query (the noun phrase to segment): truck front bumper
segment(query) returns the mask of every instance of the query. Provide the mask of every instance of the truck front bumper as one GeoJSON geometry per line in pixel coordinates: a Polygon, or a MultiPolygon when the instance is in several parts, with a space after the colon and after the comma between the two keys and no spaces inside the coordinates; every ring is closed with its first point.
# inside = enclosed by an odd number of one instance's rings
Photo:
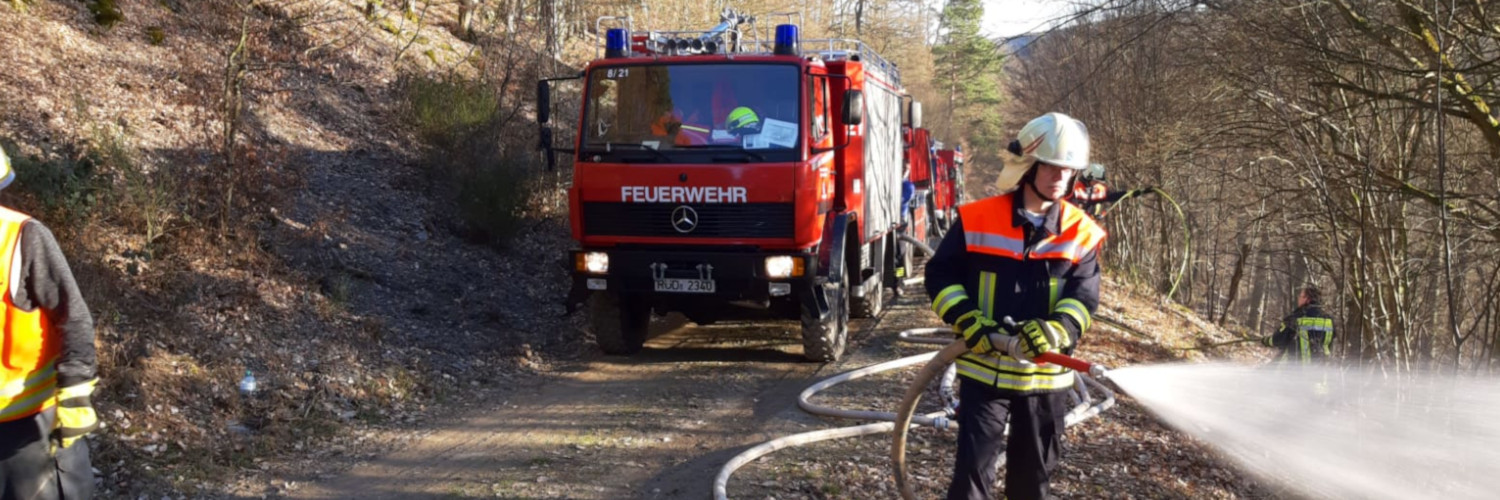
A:
{"type": "Polygon", "coordinates": [[[568,299],[570,310],[580,304],[593,292],[613,292],[657,302],[677,300],[700,302],[762,301],[777,297],[802,296],[813,287],[818,271],[817,255],[808,252],[728,251],[711,251],[607,248],[578,250],[571,253],[573,286],[568,299]],[[781,265],[768,265],[768,258],[778,258],[780,264],[785,264],[791,259],[790,272],[771,275],[768,268],[787,269],[781,265]],[[605,267],[602,272],[591,272],[584,263],[591,260],[597,267],[605,267]],[[607,265],[597,266],[602,254],[607,265]]]}

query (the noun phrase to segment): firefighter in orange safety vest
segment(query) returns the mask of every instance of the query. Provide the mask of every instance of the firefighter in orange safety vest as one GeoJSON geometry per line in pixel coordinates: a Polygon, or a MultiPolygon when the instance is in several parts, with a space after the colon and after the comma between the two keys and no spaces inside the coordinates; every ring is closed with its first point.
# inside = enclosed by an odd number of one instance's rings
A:
{"type": "Polygon", "coordinates": [[[1028,361],[1047,352],[1072,353],[1098,304],[1100,276],[1097,251],[1106,234],[1103,229],[1080,209],[1064,200],[1072,188],[1074,175],[1089,165],[1089,139],[1083,123],[1060,113],[1048,113],[1029,122],[1018,135],[1022,159],[1031,162],[1016,190],[960,206],[958,219],[927,264],[925,282],[935,311],[960,334],[971,350],[956,361],[960,382],[959,429],[957,459],[947,499],[992,499],[999,452],[1007,453],[1004,498],[1021,500],[1049,498],[1050,477],[1059,462],[1069,392],[1076,375],[1065,367],[1028,361]]]}
{"type": "MultiPolygon", "coordinates": [[[[0,206],[0,279],[4,284],[3,350],[0,358],[0,499],[90,499],[94,486],[87,441],[82,438],[99,426],[90,398],[97,381],[93,321],[69,267],[51,231],[41,223],[22,214],[0,206]]],[[[0,190],[16,179],[7,156],[0,150],[0,190]]]]}
{"type": "Polygon", "coordinates": [[[1133,190],[1111,190],[1107,182],[1105,166],[1101,164],[1093,163],[1083,171],[1074,187],[1068,200],[1096,219],[1104,217],[1107,212],[1107,206],[1111,207],[1124,199],[1152,194],[1156,192],[1154,187],[1145,187],[1133,190]]]}

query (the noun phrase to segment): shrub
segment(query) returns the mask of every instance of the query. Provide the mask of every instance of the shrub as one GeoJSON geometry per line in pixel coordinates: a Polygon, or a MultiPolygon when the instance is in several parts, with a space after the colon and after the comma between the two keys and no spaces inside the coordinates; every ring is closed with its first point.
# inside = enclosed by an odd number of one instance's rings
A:
{"type": "Polygon", "coordinates": [[[464,234],[470,241],[501,247],[522,227],[528,205],[537,189],[536,165],[531,155],[507,143],[521,133],[517,130],[507,130],[501,118],[501,101],[495,89],[483,82],[453,78],[448,79],[414,76],[403,82],[408,119],[428,152],[422,159],[427,176],[441,194],[452,197],[458,214],[464,225],[464,234]]]}
{"type": "Polygon", "coordinates": [[[17,178],[12,189],[35,200],[43,212],[35,215],[44,217],[52,224],[60,225],[83,220],[91,216],[103,185],[96,174],[98,162],[97,155],[92,153],[84,155],[61,155],[48,159],[18,154],[14,145],[6,144],[5,151],[12,152],[11,159],[17,178]]]}
{"type": "Polygon", "coordinates": [[[89,9],[92,13],[97,24],[106,28],[111,28],[125,17],[116,4],[115,0],[91,0],[88,5],[89,9]]]}
{"type": "Polygon", "coordinates": [[[410,116],[422,140],[437,148],[452,148],[463,142],[479,128],[495,120],[499,107],[499,101],[493,90],[479,82],[456,79],[439,79],[424,77],[414,77],[407,80],[405,85],[410,116]]]}

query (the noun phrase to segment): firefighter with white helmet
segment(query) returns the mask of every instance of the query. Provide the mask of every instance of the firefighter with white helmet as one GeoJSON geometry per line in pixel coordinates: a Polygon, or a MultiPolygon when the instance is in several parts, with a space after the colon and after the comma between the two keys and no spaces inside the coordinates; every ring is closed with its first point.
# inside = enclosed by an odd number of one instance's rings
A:
{"type": "MultiPolygon", "coordinates": [[[[5,276],[4,324],[0,327],[5,347],[0,365],[0,498],[53,499],[90,499],[94,485],[87,444],[82,438],[99,426],[90,398],[98,381],[92,317],[65,259],[51,232],[39,220],[0,206],[0,276],[5,276]]],[[[7,186],[16,178],[8,158],[0,150],[0,189],[7,186]]]]}
{"type": "Polygon", "coordinates": [[[1106,207],[1116,204],[1128,198],[1148,195],[1156,193],[1156,188],[1149,186],[1131,190],[1112,190],[1107,182],[1106,167],[1099,163],[1092,163],[1083,173],[1076,184],[1068,201],[1079,207],[1096,219],[1102,220],[1107,213],[1106,207]]]}
{"type": "Polygon", "coordinates": [[[1029,362],[1045,352],[1071,353],[1091,323],[1099,295],[1098,249],[1106,233],[1083,211],[1065,201],[1077,173],[1089,165],[1089,137],[1083,123],[1060,113],[1048,113],[1025,124],[1013,146],[1017,157],[1029,163],[1019,188],[959,207],[959,217],[926,266],[926,286],[935,310],[966,342],[971,350],[956,361],[960,384],[958,453],[947,499],[991,499],[998,453],[1006,452],[1005,498],[1016,500],[1049,498],[1050,477],[1061,455],[1061,436],[1075,374],[1064,367],[1029,362]]]}

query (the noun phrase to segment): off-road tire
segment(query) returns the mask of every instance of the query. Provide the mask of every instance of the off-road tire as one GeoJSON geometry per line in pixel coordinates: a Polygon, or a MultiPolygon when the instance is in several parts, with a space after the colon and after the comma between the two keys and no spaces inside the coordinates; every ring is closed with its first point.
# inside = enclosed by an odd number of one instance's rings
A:
{"type": "Polygon", "coordinates": [[[809,306],[810,301],[803,301],[801,316],[802,333],[805,358],[811,361],[824,362],[833,362],[839,359],[847,346],[849,317],[849,291],[847,274],[836,291],[830,298],[830,314],[828,320],[820,320],[820,315],[816,305],[809,306]]]}
{"type": "Polygon", "coordinates": [[[621,298],[618,294],[609,292],[599,292],[592,295],[589,300],[588,316],[590,329],[603,353],[614,355],[630,355],[638,353],[643,347],[649,328],[651,315],[649,308],[621,298]]]}
{"type": "Polygon", "coordinates": [[[872,318],[877,316],[883,311],[884,303],[885,276],[882,275],[873,280],[875,284],[871,289],[867,290],[863,297],[853,297],[852,292],[849,297],[852,301],[851,308],[851,317],[858,318],[872,318]]]}

